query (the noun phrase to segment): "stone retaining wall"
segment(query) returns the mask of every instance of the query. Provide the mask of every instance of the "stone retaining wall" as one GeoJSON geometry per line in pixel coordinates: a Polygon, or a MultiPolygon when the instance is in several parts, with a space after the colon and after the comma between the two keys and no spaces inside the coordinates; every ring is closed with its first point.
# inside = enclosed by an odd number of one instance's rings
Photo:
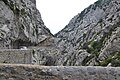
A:
{"type": "Polygon", "coordinates": [[[32,62],[32,50],[27,50],[13,49],[2,49],[4,50],[0,50],[0,63],[7,63],[14,64],[12,63],[16,64],[14,63],[19,64],[31,64],[32,62]]]}
{"type": "Polygon", "coordinates": [[[1,49],[0,52],[0,63],[4,63],[15,64],[37,64],[41,65],[54,66],[56,61],[56,56],[53,56],[58,53],[60,53],[55,49],[54,51],[52,48],[48,48],[42,47],[41,48],[37,48],[33,49],[35,48],[32,49],[32,48],[24,50],[18,49],[1,49]]]}
{"type": "Polygon", "coordinates": [[[59,66],[53,66],[55,67],[51,66],[52,67],[46,66],[33,65],[29,65],[23,64],[25,65],[19,64],[20,65],[10,64],[0,64],[0,80],[120,80],[120,68],[118,67],[114,68],[116,67],[86,67],[82,66],[80,67],[76,67],[70,66],[72,67],[65,66],[67,67],[59,66]]]}

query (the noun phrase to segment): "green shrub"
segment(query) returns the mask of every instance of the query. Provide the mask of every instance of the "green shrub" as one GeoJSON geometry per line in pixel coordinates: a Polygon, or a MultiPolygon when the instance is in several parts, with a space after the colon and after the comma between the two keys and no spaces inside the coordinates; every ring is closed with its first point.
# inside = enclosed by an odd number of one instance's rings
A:
{"type": "Polygon", "coordinates": [[[101,62],[100,61],[100,66],[107,66],[110,62],[111,64],[111,66],[116,67],[120,67],[120,52],[115,52],[111,54],[111,55],[101,62]]]}

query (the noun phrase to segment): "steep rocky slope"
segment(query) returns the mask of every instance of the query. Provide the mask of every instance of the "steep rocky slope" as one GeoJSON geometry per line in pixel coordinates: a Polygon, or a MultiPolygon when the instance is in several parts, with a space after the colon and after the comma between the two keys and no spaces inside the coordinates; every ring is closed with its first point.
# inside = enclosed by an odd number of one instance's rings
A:
{"type": "MultiPolygon", "coordinates": [[[[47,29],[42,20],[41,16],[39,12],[36,8],[36,0],[0,0],[0,51],[1,55],[0,56],[0,61],[4,63],[16,63],[17,60],[19,63],[19,58],[20,59],[21,59],[20,61],[24,60],[26,55],[26,54],[30,56],[31,59],[33,64],[50,65],[56,65],[56,61],[55,60],[57,59],[56,54],[60,54],[60,50],[59,49],[55,43],[55,39],[49,30],[50,29],[47,29]],[[23,50],[19,50],[19,51],[16,49],[20,49],[22,47],[27,47],[28,50],[24,52],[23,50]],[[13,61],[12,62],[12,57],[13,59],[13,61]],[[28,51],[30,50],[31,52],[28,51]],[[14,50],[15,48],[16,50],[14,50]],[[22,58],[21,56],[22,54],[22,58]],[[3,49],[5,50],[2,50],[3,49]],[[3,54],[5,55],[2,55],[3,54]]],[[[24,63],[23,62],[20,62],[20,63],[24,63]]]]}
{"type": "MultiPolygon", "coordinates": [[[[49,29],[46,28],[43,21],[42,22],[41,16],[37,9],[36,8],[36,1],[34,0],[0,0],[0,49],[8,49],[10,50],[6,50],[13,52],[10,49],[18,49],[22,46],[27,46],[31,52],[32,56],[30,58],[32,59],[32,63],[35,64],[46,65],[51,66],[55,65],[82,66],[80,65],[87,66],[89,65],[94,66],[120,66],[120,1],[118,0],[99,0],[74,17],[65,28],[58,33],[54,36],[50,33],[49,29]]],[[[11,53],[7,52],[6,54],[10,54],[11,53]]],[[[2,50],[1,53],[2,55],[2,50]]]]}
{"type": "Polygon", "coordinates": [[[59,62],[64,62],[60,64],[67,65],[93,65],[91,66],[100,65],[105,66],[109,65],[114,66],[120,66],[120,0],[99,0],[92,5],[91,5],[83,11],[74,17],[64,29],[55,35],[55,36],[60,39],[57,42],[58,46],[63,48],[64,49],[61,57],[61,61],[59,62]]]}
{"type": "Polygon", "coordinates": [[[0,0],[0,49],[4,48],[8,49],[9,47],[9,49],[14,48],[20,48],[20,46],[33,46],[41,42],[46,40],[48,38],[52,37],[52,35],[49,30],[45,27],[44,23],[41,18],[41,16],[39,12],[36,8],[36,0],[0,0]]]}

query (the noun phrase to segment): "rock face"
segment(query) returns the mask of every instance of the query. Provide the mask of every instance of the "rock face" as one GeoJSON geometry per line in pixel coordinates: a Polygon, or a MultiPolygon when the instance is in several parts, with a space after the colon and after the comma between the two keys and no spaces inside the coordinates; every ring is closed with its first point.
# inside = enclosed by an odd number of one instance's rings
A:
{"type": "Polygon", "coordinates": [[[41,16],[39,12],[36,8],[36,0],[0,0],[0,55],[0,62],[3,63],[23,63],[27,64],[32,62],[33,64],[50,65],[56,65],[56,61],[55,60],[57,55],[55,55],[61,52],[55,43],[56,40],[50,32],[49,29],[47,29],[42,20],[41,16]],[[25,51],[24,50],[16,50],[20,48],[22,49],[22,47],[27,47],[25,51]],[[52,60],[54,62],[49,62],[52,60]],[[13,49],[17,49],[15,50],[13,49]],[[20,59],[21,57],[21,61],[20,59]],[[5,50],[2,50],[3,49],[5,50]],[[7,50],[8,49],[10,50],[7,50]],[[27,59],[29,60],[26,60],[27,59]]]}
{"type": "Polygon", "coordinates": [[[72,67],[74,66],[70,67],[64,67],[60,66],[54,67],[43,66],[33,65],[15,65],[11,64],[7,65],[3,64],[0,64],[0,80],[120,80],[120,68],[111,67],[105,68],[107,67],[72,67]]]}
{"type": "Polygon", "coordinates": [[[45,40],[49,37],[49,38],[53,36],[52,35],[50,32],[45,26],[41,18],[41,16],[37,9],[36,8],[36,1],[34,0],[1,0],[0,3],[0,49],[7,49],[16,48],[20,48],[20,46],[32,46],[36,45],[41,42],[45,40]]]}
{"type": "Polygon", "coordinates": [[[74,17],[64,29],[55,35],[55,36],[60,39],[57,42],[58,46],[60,46],[63,50],[63,58],[62,56],[60,62],[64,61],[63,62],[62,64],[67,65],[91,65],[93,66],[98,65],[107,66],[110,62],[111,64],[111,66],[120,66],[120,55],[119,57],[120,51],[120,0],[99,0],[92,5],[91,5],[79,14],[74,17]]]}

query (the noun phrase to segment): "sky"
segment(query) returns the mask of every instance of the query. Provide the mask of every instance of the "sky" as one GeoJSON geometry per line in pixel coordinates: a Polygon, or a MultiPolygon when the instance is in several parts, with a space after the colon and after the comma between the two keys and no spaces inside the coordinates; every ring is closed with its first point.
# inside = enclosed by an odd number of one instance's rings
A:
{"type": "Polygon", "coordinates": [[[73,17],[82,11],[86,8],[91,4],[92,4],[98,0],[36,0],[37,6],[37,8],[40,12],[43,20],[47,28],[49,28],[52,33],[54,34],[58,32],[66,26],[73,17]]]}

